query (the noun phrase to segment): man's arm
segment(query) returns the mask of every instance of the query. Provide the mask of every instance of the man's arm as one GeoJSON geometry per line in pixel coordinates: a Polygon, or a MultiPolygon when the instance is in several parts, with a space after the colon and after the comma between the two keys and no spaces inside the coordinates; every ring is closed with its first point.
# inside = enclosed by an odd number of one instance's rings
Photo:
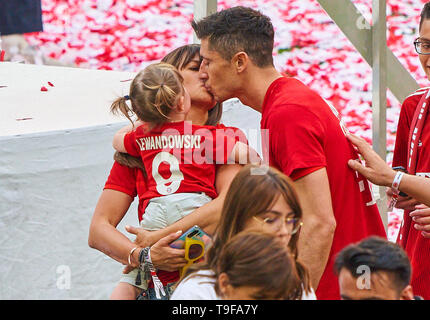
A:
{"type": "Polygon", "coordinates": [[[196,224],[209,234],[213,234],[218,224],[220,217],[224,200],[231,182],[235,176],[243,166],[235,164],[228,164],[218,168],[216,176],[216,181],[215,185],[218,192],[218,197],[209,202],[173,224],[161,230],[153,231],[146,231],[141,228],[126,226],[127,231],[136,235],[136,244],[143,247],[151,245],[160,239],[172,233],[174,233],[180,230],[184,232],[196,224]]]}
{"type": "Polygon", "coordinates": [[[313,288],[317,289],[321,277],[325,269],[331,248],[336,227],[336,223],[332,207],[331,196],[326,168],[324,167],[313,172],[295,181],[295,186],[303,212],[303,224],[298,243],[299,260],[308,267],[313,288]]]}

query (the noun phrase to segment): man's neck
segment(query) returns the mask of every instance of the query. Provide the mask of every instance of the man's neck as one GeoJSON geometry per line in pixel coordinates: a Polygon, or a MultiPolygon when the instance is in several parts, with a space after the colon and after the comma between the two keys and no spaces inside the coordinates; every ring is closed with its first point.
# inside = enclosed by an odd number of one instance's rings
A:
{"type": "Polygon", "coordinates": [[[273,82],[274,81],[283,76],[275,68],[272,67],[263,69],[259,68],[255,68],[254,71],[250,72],[246,80],[246,85],[243,89],[238,95],[238,99],[244,104],[261,113],[264,100],[266,94],[268,89],[273,82]]]}

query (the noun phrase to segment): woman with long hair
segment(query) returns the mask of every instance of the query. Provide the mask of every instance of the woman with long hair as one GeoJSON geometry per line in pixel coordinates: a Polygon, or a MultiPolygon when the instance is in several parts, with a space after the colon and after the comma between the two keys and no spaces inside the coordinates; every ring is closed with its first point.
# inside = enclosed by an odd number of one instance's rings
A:
{"type": "Polygon", "coordinates": [[[234,236],[242,231],[261,231],[275,235],[292,254],[301,284],[297,294],[297,299],[316,299],[314,291],[311,286],[308,271],[297,259],[298,255],[297,243],[302,222],[302,212],[292,180],[276,169],[271,167],[264,169],[254,165],[246,165],[234,178],[227,193],[218,226],[215,232],[214,240],[205,257],[204,264],[200,264],[190,267],[175,289],[171,299],[220,299],[215,290],[216,266],[224,245],[234,236]]]}
{"type": "MultiPolygon", "coordinates": [[[[242,166],[234,164],[221,166],[217,169],[215,187],[219,196],[182,219],[170,227],[158,231],[150,232],[137,227],[126,226],[127,231],[137,236],[134,242],[119,231],[117,226],[126,214],[136,195],[142,194],[146,189],[146,179],[141,160],[123,153],[116,152],[114,156],[115,161],[98,202],[91,222],[88,241],[89,246],[102,252],[126,266],[123,272],[125,276],[117,285],[111,295],[110,299],[124,299],[124,288],[128,287],[127,283],[135,284],[136,275],[129,275],[130,271],[139,266],[139,255],[142,248],[150,247],[152,263],[163,274],[158,276],[163,283],[165,291],[169,294],[170,288],[178,279],[178,274],[177,270],[185,265],[184,250],[171,248],[168,244],[181,235],[173,231],[185,230],[198,223],[207,233],[212,233],[217,223],[224,199],[225,194],[232,179],[242,166]]],[[[201,61],[199,53],[200,45],[193,44],[180,47],[168,54],[162,61],[176,67],[179,71],[184,80],[183,84],[188,90],[191,100],[191,110],[187,118],[197,125],[215,125],[219,122],[222,112],[222,105],[216,103],[212,95],[208,93],[200,79],[198,72],[201,61]]],[[[138,217],[140,222],[145,208],[143,201],[139,200],[138,211],[138,217]]],[[[138,288],[128,298],[135,299],[142,290],[138,288]]],[[[144,298],[151,298],[153,293],[150,287],[144,298]]]]}

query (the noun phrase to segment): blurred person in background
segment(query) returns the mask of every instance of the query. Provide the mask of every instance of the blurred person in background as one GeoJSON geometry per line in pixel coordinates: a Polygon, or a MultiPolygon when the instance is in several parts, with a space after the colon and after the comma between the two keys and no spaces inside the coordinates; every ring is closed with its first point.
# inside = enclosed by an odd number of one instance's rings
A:
{"type": "Polygon", "coordinates": [[[412,288],[410,284],[411,276],[411,267],[409,259],[406,253],[400,246],[380,237],[373,236],[363,240],[356,244],[351,244],[340,251],[335,260],[335,271],[338,275],[341,298],[344,300],[423,300],[418,296],[414,296],[412,288]]]}

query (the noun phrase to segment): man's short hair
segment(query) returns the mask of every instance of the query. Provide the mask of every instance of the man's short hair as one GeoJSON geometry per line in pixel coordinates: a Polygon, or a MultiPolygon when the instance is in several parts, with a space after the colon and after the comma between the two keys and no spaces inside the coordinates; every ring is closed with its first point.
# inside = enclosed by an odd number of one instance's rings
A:
{"type": "Polygon", "coordinates": [[[421,12],[420,14],[419,31],[421,30],[422,25],[424,21],[430,19],[430,2],[427,2],[423,7],[421,12]]]}
{"type": "Polygon", "coordinates": [[[334,265],[335,271],[338,275],[343,268],[347,269],[353,277],[357,278],[363,273],[358,273],[361,266],[368,266],[371,272],[387,272],[393,280],[393,285],[399,292],[409,285],[411,277],[411,265],[408,257],[404,250],[398,245],[380,237],[373,236],[363,240],[357,244],[350,245],[341,250],[337,256],[334,265]]]}
{"type": "Polygon", "coordinates": [[[258,11],[247,7],[237,6],[210,15],[197,22],[192,20],[192,26],[198,38],[203,39],[208,38],[209,48],[216,51],[226,60],[230,60],[238,52],[242,51],[246,52],[254,64],[260,67],[264,67],[273,66],[273,57],[272,55],[274,43],[274,28],[269,18],[258,11]]]}

